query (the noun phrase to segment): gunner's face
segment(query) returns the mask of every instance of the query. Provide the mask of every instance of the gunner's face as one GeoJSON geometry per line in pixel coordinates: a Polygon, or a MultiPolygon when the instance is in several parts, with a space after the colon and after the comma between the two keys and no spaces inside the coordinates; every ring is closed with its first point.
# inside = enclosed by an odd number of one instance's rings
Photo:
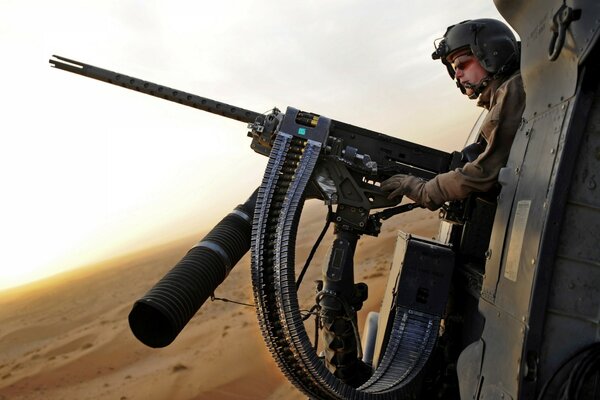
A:
{"type": "Polygon", "coordinates": [[[460,84],[464,86],[466,90],[466,95],[471,95],[474,91],[469,87],[479,84],[488,74],[479,62],[476,57],[468,53],[464,53],[454,56],[450,61],[453,68],[454,68],[456,80],[460,82],[460,84]]]}

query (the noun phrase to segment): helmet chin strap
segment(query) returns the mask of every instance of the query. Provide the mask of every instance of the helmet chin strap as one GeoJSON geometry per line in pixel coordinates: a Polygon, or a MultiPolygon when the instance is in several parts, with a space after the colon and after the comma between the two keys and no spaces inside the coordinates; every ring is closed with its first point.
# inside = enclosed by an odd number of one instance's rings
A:
{"type": "Polygon", "coordinates": [[[466,89],[469,89],[473,92],[467,96],[471,99],[477,99],[479,96],[487,86],[492,79],[489,75],[481,79],[481,81],[476,84],[467,83],[461,84],[457,79],[457,85],[465,95],[466,93],[466,89]]]}

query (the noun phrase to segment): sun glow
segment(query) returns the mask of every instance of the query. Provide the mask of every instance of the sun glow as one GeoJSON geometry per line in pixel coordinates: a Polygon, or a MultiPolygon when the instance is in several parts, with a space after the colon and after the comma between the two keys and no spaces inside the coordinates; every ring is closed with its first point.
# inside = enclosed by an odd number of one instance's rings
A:
{"type": "Polygon", "coordinates": [[[0,45],[9,59],[0,65],[3,82],[0,159],[3,193],[0,197],[0,235],[3,245],[0,290],[83,265],[209,229],[258,186],[267,160],[251,151],[244,124],[51,68],[47,62],[52,53],[260,112],[276,107],[292,106],[417,142],[448,150],[465,139],[447,140],[461,131],[466,133],[477,114],[475,107],[458,93],[439,64],[430,61],[431,43],[450,24],[476,15],[498,17],[493,5],[470,5],[442,16],[431,15],[431,5],[387,3],[385,13],[366,2],[288,2],[231,0],[207,5],[196,2],[94,2],[63,0],[37,3],[33,14],[26,2],[6,1],[1,3],[0,45]],[[400,21],[407,16],[423,14],[429,18],[400,21]]]}

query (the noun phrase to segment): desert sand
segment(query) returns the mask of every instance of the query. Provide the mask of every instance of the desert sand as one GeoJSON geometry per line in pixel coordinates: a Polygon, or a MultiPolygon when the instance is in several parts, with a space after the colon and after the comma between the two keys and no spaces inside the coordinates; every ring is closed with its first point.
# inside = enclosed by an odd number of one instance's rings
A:
{"type": "MultiPolygon", "coordinates": [[[[119,400],[186,399],[299,399],[305,398],[280,372],[263,342],[253,308],[220,301],[207,301],[174,342],[164,349],[152,349],[137,341],[129,330],[127,316],[134,302],[155,284],[204,234],[200,233],[194,237],[177,240],[152,249],[72,271],[46,280],[0,293],[0,400],[27,399],[115,399],[119,400]]],[[[385,222],[379,238],[365,237],[359,241],[356,258],[355,279],[368,283],[370,296],[361,312],[360,327],[367,312],[379,309],[382,292],[385,287],[398,229],[425,237],[435,237],[438,224],[437,214],[418,209],[395,217],[385,222]]],[[[303,263],[324,223],[324,206],[310,202],[305,208],[297,241],[297,264],[303,263]]],[[[252,302],[249,258],[246,254],[216,292],[216,296],[248,303],[252,302]]],[[[319,278],[332,237],[330,228],[305,278],[300,298],[311,299],[314,292],[313,281],[319,278]]]]}

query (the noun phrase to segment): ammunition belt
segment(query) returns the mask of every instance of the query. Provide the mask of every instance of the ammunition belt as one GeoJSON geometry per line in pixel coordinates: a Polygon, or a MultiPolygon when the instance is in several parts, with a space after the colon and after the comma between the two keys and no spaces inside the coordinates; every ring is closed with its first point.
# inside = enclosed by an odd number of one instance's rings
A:
{"type": "Polygon", "coordinates": [[[261,332],[268,348],[282,372],[296,387],[312,398],[327,399],[415,399],[415,386],[435,344],[439,328],[439,318],[397,307],[391,337],[379,367],[365,384],[358,388],[353,388],[334,376],[327,368],[314,349],[304,327],[298,301],[295,283],[294,258],[296,233],[304,199],[303,195],[321,150],[320,143],[279,132],[274,142],[262,183],[259,188],[252,230],[251,263],[254,298],[261,332]]]}

